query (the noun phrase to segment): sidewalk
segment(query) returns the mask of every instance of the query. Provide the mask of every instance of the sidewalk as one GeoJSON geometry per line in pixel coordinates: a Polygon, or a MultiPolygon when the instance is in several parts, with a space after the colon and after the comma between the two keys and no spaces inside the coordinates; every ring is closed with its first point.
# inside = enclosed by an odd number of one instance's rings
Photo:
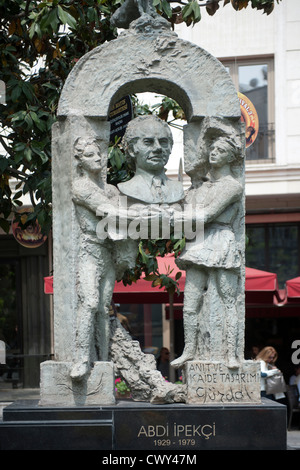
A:
{"type": "MultiPolygon", "coordinates": [[[[4,407],[8,405],[12,402],[18,400],[35,400],[39,399],[39,395],[40,393],[39,389],[19,389],[5,388],[4,384],[0,384],[0,422],[2,419],[2,412],[4,407]]],[[[298,429],[296,424],[292,427],[291,431],[287,431],[287,450],[300,450],[300,420],[298,429]]]]}
{"type": "Polygon", "coordinates": [[[289,431],[287,431],[287,450],[300,450],[300,428],[296,429],[296,428],[289,431]]]}

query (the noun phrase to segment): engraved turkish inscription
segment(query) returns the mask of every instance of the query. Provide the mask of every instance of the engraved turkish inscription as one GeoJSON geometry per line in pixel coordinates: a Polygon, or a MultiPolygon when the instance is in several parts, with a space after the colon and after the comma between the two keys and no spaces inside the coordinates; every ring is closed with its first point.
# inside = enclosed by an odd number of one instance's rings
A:
{"type": "Polygon", "coordinates": [[[244,361],[239,368],[230,369],[223,363],[217,362],[191,361],[185,364],[185,370],[186,382],[188,386],[188,403],[209,404],[260,403],[260,372],[259,365],[253,361],[244,361]]]}
{"type": "Polygon", "coordinates": [[[199,440],[208,440],[216,436],[216,427],[215,422],[200,424],[191,424],[172,422],[168,422],[163,425],[142,425],[138,431],[137,438],[146,438],[151,439],[154,447],[165,447],[174,448],[174,446],[178,448],[193,448],[194,446],[197,448],[199,444],[199,440]]]}
{"type": "Polygon", "coordinates": [[[115,430],[116,450],[124,450],[148,449],[158,450],[180,450],[184,451],[205,449],[214,447],[214,443],[220,436],[220,426],[223,427],[223,420],[224,414],[219,415],[213,410],[206,407],[191,407],[181,404],[171,405],[166,406],[162,405],[152,405],[146,408],[125,408],[115,413],[115,430]]]}

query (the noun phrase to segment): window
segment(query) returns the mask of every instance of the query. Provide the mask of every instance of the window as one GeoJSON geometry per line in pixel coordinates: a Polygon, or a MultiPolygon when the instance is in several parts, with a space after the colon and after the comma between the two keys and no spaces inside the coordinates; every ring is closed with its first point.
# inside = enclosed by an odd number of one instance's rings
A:
{"type": "Polygon", "coordinates": [[[0,365],[0,381],[3,388],[6,383],[12,383],[14,387],[21,380],[23,365],[19,355],[22,353],[22,348],[20,331],[22,328],[20,310],[20,300],[17,295],[17,286],[20,274],[20,268],[18,262],[13,259],[12,260],[0,261],[0,340],[5,343],[6,355],[6,362],[0,365]]]}
{"type": "Polygon", "coordinates": [[[270,224],[251,225],[247,225],[246,266],[257,269],[275,273],[277,274],[280,289],[283,289],[286,280],[291,279],[298,276],[300,271],[300,224],[270,224]]]}
{"type": "Polygon", "coordinates": [[[272,58],[259,58],[257,59],[243,59],[226,61],[222,61],[225,67],[232,78],[237,90],[249,98],[255,107],[258,114],[259,122],[259,131],[255,141],[246,151],[246,159],[248,163],[269,163],[275,161],[274,146],[275,148],[274,117],[274,64],[272,58]]]}

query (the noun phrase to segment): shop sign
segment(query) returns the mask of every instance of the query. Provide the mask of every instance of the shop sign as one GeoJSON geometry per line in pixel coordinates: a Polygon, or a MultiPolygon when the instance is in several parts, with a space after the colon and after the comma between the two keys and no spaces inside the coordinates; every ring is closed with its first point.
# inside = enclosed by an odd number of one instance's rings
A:
{"type": "Polygon", "coordinates": [[[239,92],[238,97],[240,102],[241,112],[241,119],[245,124],[246,144],[246,148],[250,147],[256,139],[259,129],[259,122],[258,115],[254,106],[250,99],[243,94],[239,92]]]}
{"type": "Polygon", "coordinates": [[[21,226],[26,224],[26,221],[29,213],[32,212],[32,209],[24,208],[19,212],[22,213],[21,220],[21,225],[15,217],[12,222],[12,232],[14,237],[19,244],[27,248],[37,248],[41,246],[47,240],[47,236],[43,234],[40,226],[37,220],[33,221],[28,225],[24,228],[21,226]]]}
{"type": "Polygon", "coordinates": [[[127,125],[132,118],[133,114],[132,106],[132,102],[130,96],[126,96],[116,103],[109,114],[109,119],[111,127],[110,132],[110,142],[114,145],[116,138],[121,139],[125,133],[127,125]]]}

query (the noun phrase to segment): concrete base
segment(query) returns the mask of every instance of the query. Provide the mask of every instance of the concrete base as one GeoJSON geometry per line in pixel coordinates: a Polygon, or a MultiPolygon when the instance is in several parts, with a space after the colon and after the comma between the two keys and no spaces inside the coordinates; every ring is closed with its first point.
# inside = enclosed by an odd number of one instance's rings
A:
{"type": "Polygon", "coordinates": [[[86,378],[80,381],[72,381],[70,374],[73,363],[46,361],[41,364],[40,395],[41,397],[39,405],[44,406],[79,406],[106,405],[115,403],[114,387],[114,367],[112,362],[95,362],[93,368],[86,378]]]}
{"type": "Polygon", "coordinates": [[[184,369],[187,387],[187,403],[194,404],[259,404],[261,401],[260,393],[261,379],[260,362],[250,361],[242,361],[237,368],[229,368],[224,362],[200,361],[190,361],[185,364],[184,369]]]}
{"type": "Polygon", "coordinates": [[[116,406],[86,407],[40,407],[38,401],[16,402],[3,410],[3,421],[0,425],[0,450],[99,450],[156,451],[162,454],[173,451],[188,451],[191,455],[201,450],[286,450],[286,407],[270,400],[263,399],[261,405],[214,405],[199,406],[182,404],[162,405],[154,405],[129,401],[117,402],[116,406]]]}

